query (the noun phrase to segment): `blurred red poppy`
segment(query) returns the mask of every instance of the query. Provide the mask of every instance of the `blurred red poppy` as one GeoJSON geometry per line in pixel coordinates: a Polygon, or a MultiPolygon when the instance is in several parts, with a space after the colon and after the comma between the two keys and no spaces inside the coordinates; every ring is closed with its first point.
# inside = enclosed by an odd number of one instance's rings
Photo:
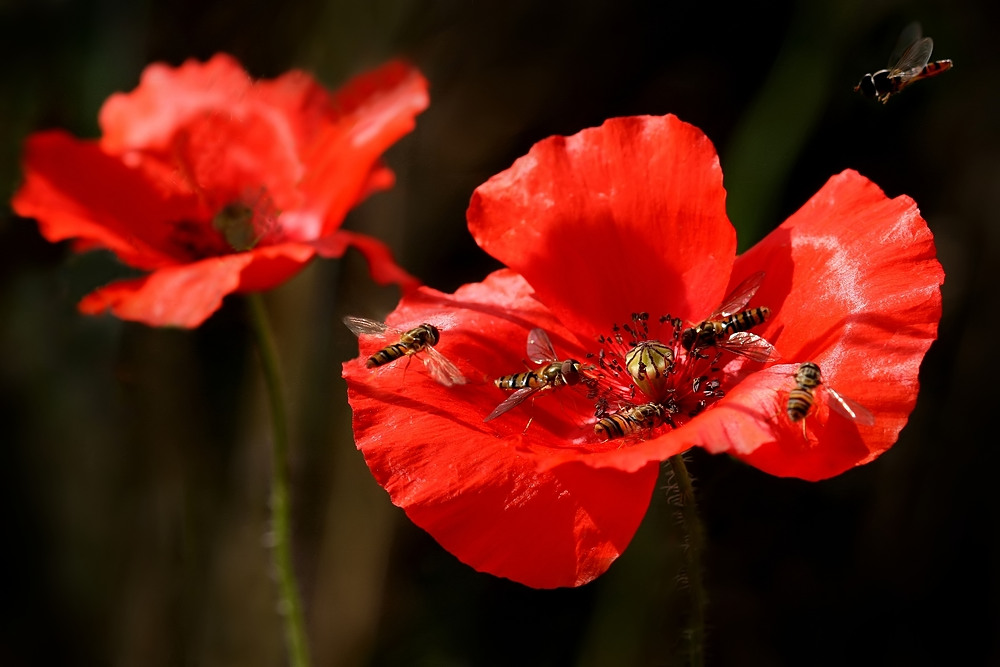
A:
{"type": "Polygon", "coordinates": [[[81,141],[61,131],[43,131],[28,137],[24,157],[24,183],[12,201],[18,215],[36,218],[42,233],[50,242],[75,238],[77,251],[103,247],[115,253],[125,264],[149,273],[140,278],[116,282],[90,293],[79,305],[83,313],[110,311],[119,317],[155,325],[196,327],[218,309],[226,294],[270,289],[291,277],[315,255],[338,257],[353,246],[367,257],[374,280],[416,286],[416,281],[395,264],[387,247],[376,239],[338,229],[348,211],[371,192],[392,186],[394,174],[379,161],[383,152],[414,126],[414,117],[428,105],[426,80],[415,69],[396,61],[358,77],[332,96],[303,71],[292,71],[272,80],[253,81],[234,59],[220,53],[205,63],[189,61],[176,68],[160,64],[149,65],[135,91],[112,95],[100,110],[101,139],[81,141]]]}
{"type": "Polygon", "coordinates": [[[573,136],[548,138],[474,192],[468,213],[469,227],[480,246],[509,267],[447,295],[423,287],[404,297],[388,322],[401,330],[429,321],[442,331],[438,348],[461,367],[470,384],[446,389],[417,370],[365,369],[363,357],[344,364],[357,442],[377,480],[407,515],[461,560],[483,571],[541,588],[582,585],[604,572],[628,544],[647,508],[662,460],[695,446],[728,453],[773,474],[818,480],[873,460],[895,442],[917,400],[919,366],[940,321],[942,271],[928,227],[909,197],[888,198],[872,183],[852,170],[835,176],[795,214],[752,249],[737,258],[735,232],[726,215],[722,174],[714,148],[699,129],[670,116],[618,118],[573,136]],[[540,391],[492,421],[482,421],[508,395],[493,385],[494,378],[525,370],[526,340],[536,327],[547,331],[556,357],[580,360],[589,381],[540,391]],[[757,288],[745,307],[771,309],[766,322],[748,321],[758,348],[777,352],[748,358],[710,344],[685,346],[685,331],[718,313],[734,289],[749,283],[757,288]],[[809,360],[821,366],[823,381],[804,423],[791,421],[786,409],[798,364],[809,360]],[[876,417],[871,424],[832,412],[828,387],[864,406],[876,417]],[[615,416],[628,425],[625,436],[607,439],[594,430],[597,421],[615,416]],[[670,359],[661,366],[637,364],[630,351],[644,345],[670,359]],[[659,417],[628,422],[629,409],[648,404],[657,406],[659,417]]]}

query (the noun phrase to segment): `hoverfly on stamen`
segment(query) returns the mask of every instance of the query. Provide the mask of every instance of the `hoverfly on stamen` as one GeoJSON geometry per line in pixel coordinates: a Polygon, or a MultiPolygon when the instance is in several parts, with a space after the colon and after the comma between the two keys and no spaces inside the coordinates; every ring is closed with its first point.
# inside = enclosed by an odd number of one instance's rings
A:
{"type": "Polygon", "coordinates": [[[670,410],[666,407],[658,403],[648,403],[623,409],[613,414],[607,415],[599,419],[594,427],[595,434],[608,440],[626,437],[644,430],[650,431],[658,426],[671,421],[670,410]]]}
{"type": "Polygon", "coordinates": [[[528,398],[541,390],[552,390],[559,387],[575,385],[584,380],[582,363],[574,359],[559,360],[549,337],[543,329],[535,328],[530,331],[527,340],[527,356],[534,363],[544,365],[532,371],[506,375],[496,379],[493,383],[500,389],[515,391],[509,397],[498,405],[483,421],[489,421],[498,417],[524,402],[528,398]]]}
{"type": "Polygon", "coordinates": [[[749,333],[748,329],[764,323],[770,315],[770,309],[764,306],[746,309],[746,305],[758,290],[765,274],[761,271],[753,274],[739,284],[711,316],[695,326],[684,329],[679,336],[682,348],[694,354],[708,346],[731,352],[758,362],[767,362],[779,360],[780,356],[772,344],[756,334],[749,333]]]}
{"type": "Polygon", "coordinates": [[[947,59],[929,62],[933,47],[933,40],[928,37],[921,37],[921,29],[919,23],[911,23],[901,34],[887,68],[865,75],[853,89],[866,97],[886,104],[891,96],[897,94],[914,82],[935,76],[948,70],[953,66],[952,61],[947,59]]]}
{"type": "Polygon", "coordinates": [[[805,362],[799,366],[794,375],[796,387],[789,392],[786,408],[787,415],[792,422],[802,422],[803,436],[807,439],[805,419],[811,412],[816,400],[816,390],[820,385],[824,385],[826,392],[834,400],[829,403],[831,409],[847,419],[863,425],[872,425],[875,421],[873,414],[868,410],[856,402],[840,394],[830,386],[823,383],[820,369],[818,365],[812,362],[805,362]]]}
{"type": "Polygon", "coordinates": [[[363,335],[386,336],[397,336],[398,340],[383,347],[368,358],[365,365],[370,369],[391,363],[405,356],[418,356],[436,381],[445,386],[465,384],[466,379],[458,368],[434,347],[440,341],[440,333],[436,326],[425,323],[404,332],[388,326],[384,323],[356,316],[346,316],[343,321],[348,328],[359,338],[363,335]]]}

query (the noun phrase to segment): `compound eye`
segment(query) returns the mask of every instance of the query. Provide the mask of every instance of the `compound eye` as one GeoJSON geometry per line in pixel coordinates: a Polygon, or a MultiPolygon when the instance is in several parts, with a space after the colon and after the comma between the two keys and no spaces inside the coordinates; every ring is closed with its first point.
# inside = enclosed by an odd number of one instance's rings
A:
{"type": "Polygon", "coordinates": [[[580,364],[575,360],[567,360],[562,363],[561,371],[560,371],[567,385],[572,385],[578,383],[580,380],[580,364]]]}
{"type": "Polygon", "coordinates": [[[440,339],[440,335],[439,331],[435,326],[427,324],[428,325],[424,325],[426,330],[430,345],[434,346],[438,343],[440,339]]]}

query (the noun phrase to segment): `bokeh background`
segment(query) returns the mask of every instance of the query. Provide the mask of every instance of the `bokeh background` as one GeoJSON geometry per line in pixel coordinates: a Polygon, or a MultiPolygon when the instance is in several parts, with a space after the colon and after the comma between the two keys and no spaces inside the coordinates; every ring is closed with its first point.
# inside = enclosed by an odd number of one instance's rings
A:
{"type": "MultiPolygon", "coordinates": [[[[888,194],[914,196],[935,235],[947,276],[940,336],[924,361],[919,404],[896,446],[875,463],[819,484],[774,478],[727,458],[694,452],[690,458],[706,532],[709,665],[1000,665],[996,422],[1000,172],[999,5],[984,0],[713,3],[662,2],[347,0],[0,0],[0,189],[6,202],[18,185],[20,144],[30,131],[57,126],[93,138],[100,103],[113,91],[133,89],[145,64],[230,52],[256,77],[273,77],[295,66],[311,71],[330,89],[395,55],[415,61],[431,82],[431,104],[412,132],[387,153],[398,184],[352,211],[346,225],[387,240],[408,270],[442,291],[479,279],[497,265],[473,244],[463,217],[472,190],[547,135],[572,133],[616,115],[673,113],[705,130],[721,154],[730,215],[745,249],[801,205],[831,175],[851,166],[877,182],[888,194]],[[900,29],[915,19],[936,42],[935,56],[955,59],[954,71],[914,86],[884,107],[851,93],[860,75],[884,66],[900,29]]],[[[107,254],[75,256],[3,207],[0,211],[0,506],[5,511],[0,665],[281,665],[284,655],[266,544],[270,424],[243,303],[236,297],[196,331],[159,330],[75,312],[78,297],[121,272],[107,254]]],[[[665,492],[658,492],[636,539],[605,577],[578,590],[537,591],[475,572],[452,557],[390,504],[353,446],[340,362],[357,355],[356,342],[339,320],[347,313],[381,317],[396,304],[397,291],[373,286],[359,257],[319,262],[267,296],[283,357],[292,418],[296,566],[303,586],[315,665],[672,665],[681,661],[675,534],[665,492]]],[[[600,248],[580,248],[605,263],[600,248]]]]}

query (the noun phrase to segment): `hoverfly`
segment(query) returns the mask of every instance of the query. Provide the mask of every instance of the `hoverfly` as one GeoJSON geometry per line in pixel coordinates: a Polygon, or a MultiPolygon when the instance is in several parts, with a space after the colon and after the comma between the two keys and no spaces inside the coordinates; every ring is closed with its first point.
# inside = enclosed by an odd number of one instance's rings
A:
{"type": "MultiPolygon", "coordinates": [[[[816,399],[816,388],[823,383],[819,366],[812,362],[805,362],[799,366],[794,375],[796,386],[789,394],[786,409],[789,419],[793,422],[802,421],[803,436],[807,438],[805,419],[811,411],[816,399]]],[[[863,425],[872,425],[875,421],[873,414],[868,410],[856,402],[843,396],[826,384],[826,393],[834,399],[830,404],[830,408],[845,418],[863,425]]]]}
{"type": "Polygon", "coordinates": [[[535,370],[502,376],[493,382],[500,389],[515,391],[511,395],[497,406],[483,421],[489,421],[496,418],[519,405],[537,392],[579,383],[582,378],[582,364],[574,359],[559,360],[548,336],[543,329],[535,328],[529,332],[527,340],[527,356],[532,362],[543,365],[535,370]]]}
{"type": "Polygon", "coordinates": [[[903,30],[889,63],[889,68],[864,75],[853,90],[871,99],[886,103],[890,97],[916,81],[934,76],[950,69],[954,63],[948,59],[929,62],[934,40],[928,37],[921,37],[921,29],[919,23],[912,23],[903,30]]]}
{"type": "Polygon", "coordinates": [[[706,347],[714,347],[734,353],[758,362],[776,361],[780,357],[773,345],[760,336],[748,332],[747,330],[764,322],[770,316],[770,309],[762,306],[750,309],[743,309],[757,292],[764,277],[764,272],[756,272],[738,285],[710,317],[696,326],[684,329],[681,334],[681,345],[690,352],[706,347]]]}
{"type": "Polygon", "coordinates": [[[436,381],[445,386],[465,384],[466,379],[455,365],[433,347],[440,340],[440,332],[435,326],[425,323],[404,332],[392,328],[383,323],[360,317],[348,316],[342,321],[356,336],[369,335],[383,336],[390,335],[398,336],[398,340],[382,348],[369,357],[366,363],[366,368],[373,368],[390,363],[404,356],[418,355],[436,381]]]}
{"type": "Polygon", "coordinates": [[[659,403],[648,403],[623,409],[618,412],[603,417],[596,422],[594,428],[595,434],[607,440],[625,437],[643,430],[650,430],[662,424],[667,423],[670,418],[668,409],[659,403]]]}

